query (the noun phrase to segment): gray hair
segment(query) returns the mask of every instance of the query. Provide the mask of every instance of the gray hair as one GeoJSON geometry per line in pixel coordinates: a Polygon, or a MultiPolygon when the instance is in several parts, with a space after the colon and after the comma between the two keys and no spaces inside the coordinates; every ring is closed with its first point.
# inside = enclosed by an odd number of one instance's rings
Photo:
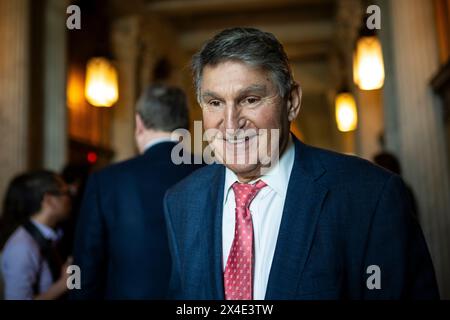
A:
{"type": "Polygon", "coordinates": [[[261,68],[269,72],[282,98],[288,96],[294,82],[288,58],[281,43],[277,40],[273,34],[253,28],[233,28],[224,30],[205,43],[201,50],[193,56],[192,63],[194,82],[198,100],[200,101],[200,88],[203,68],[207,65],[215,65],[228,60],[234,60],[243,62],[251,66],[261,68]]]}
{"type": "Polygon", "coordinates": [[[138,101],[136,107],[136,111],[139,115],[147,129],[151,129],[165,131],[169,132],[179,128],[189,129],[189,115],[186,96],[184,92],[179,88],[160,84],[148,86],[143,92],[138,101]]]}

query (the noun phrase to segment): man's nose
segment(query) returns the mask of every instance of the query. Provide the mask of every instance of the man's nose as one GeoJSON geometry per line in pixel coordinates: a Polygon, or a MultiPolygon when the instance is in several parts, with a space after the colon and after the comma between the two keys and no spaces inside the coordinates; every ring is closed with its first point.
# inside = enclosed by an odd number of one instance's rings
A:
{"type": "Polygon", "coordinates": [[[237,109],[234,105],[228,105],[225,107],[224,114],[224,125],[225,129],[230,129],[234,130],[241,129],[243,128],[245,124],[245,120],[241,113],[241,111],[237,109]]]}

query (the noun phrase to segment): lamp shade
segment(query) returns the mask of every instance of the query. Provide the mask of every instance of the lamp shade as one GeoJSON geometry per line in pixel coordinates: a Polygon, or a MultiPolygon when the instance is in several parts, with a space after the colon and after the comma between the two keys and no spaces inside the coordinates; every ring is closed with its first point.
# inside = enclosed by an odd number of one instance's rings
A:
{"type": "Polygon", "coordinates": [[[118,99],[118,78],[116,69],[108,59],[101,57],[96,57],[89,60],[87,64],[85,87],[85,95],[88,102],[92,105],[98,107],[111,107],[118,99]]]}
{"type": "Polygon", "coordinates": [[[384,84],[385,74],[381,43],[377,37],[374,35],[372,36],[363,36],[358,39],[353,61],[353,74],[354,82],[361,90],[371,90],[380,89],[384,84]]]}
{"type": "Polygon", "coordinates": [[[357,127],[357,123],[358,119],[357,116],[357,112],[355,100],[352,94],[348,92],[342,92],[337,95],[335,102],[335,114],[337,126],[339,131],[344,132],[354,131],[357,127]]]}

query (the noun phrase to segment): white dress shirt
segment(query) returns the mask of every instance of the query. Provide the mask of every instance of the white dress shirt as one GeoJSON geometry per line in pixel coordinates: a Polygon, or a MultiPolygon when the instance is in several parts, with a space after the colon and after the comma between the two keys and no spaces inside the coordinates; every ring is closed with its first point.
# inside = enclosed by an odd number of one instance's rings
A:
{"type": "MultiPolygon", "coordinates": [[[[249,183],[261,180],[268,185],[260,190],[249,206],[252,216],[254,231],[254,269],[253,298],[256,300],[264,300],[269,276],[276,245],[290,176],[294,161],[295,153],[295,149],[291,139],[287,148],[280,159],[278,164],[273,167],[268,173],[249,183]]],[[[223,271],[225,269],[229,253],[233,242],[235,226],[235,198],[234,193],[231,187],[238,179],[235,173],[226,168],[224,188],[224,195],[222,229],[223,265],[223,271]]]]}
{"type": "Polygon", "coordinates": [[[158,144],[166,142],[176,142],[178,141],[174,140],[169,136],[170,137],[162,137],[153,139],[147,143],[144,147],[144,152],[145,152],[152,147],[158,144]]]}

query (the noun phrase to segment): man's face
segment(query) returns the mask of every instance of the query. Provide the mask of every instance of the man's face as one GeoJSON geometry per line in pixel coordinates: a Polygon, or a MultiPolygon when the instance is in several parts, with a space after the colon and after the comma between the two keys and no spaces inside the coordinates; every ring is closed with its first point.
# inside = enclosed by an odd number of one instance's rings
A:
{"type": "Polygon", "coordinates": [[[278,89],[267,72],[236,61],[226,61],[213,66],[204,66],[200,90],[200,103],[202,107],[204,125],[209,142],[217,158],[231,170],[237,174],[241,181],[250,180],[260,176],[262,159],[267,159],[266,155],[272,160],[274,155],[283,150],[289,138],[289,125],[298,112],[298,108],[292,112],[290,96],[284,99],[279,95],[278,89]],[[279,139],[270,129],[277,129],[279,133],[279,139]]]}

